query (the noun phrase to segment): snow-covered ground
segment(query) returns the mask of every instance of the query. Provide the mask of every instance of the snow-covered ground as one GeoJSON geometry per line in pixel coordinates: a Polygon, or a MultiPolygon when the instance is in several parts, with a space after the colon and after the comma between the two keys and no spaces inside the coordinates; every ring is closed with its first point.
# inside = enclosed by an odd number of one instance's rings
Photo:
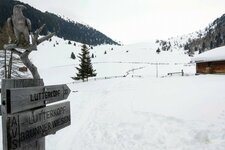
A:
{"type": "Polygon", "coordinates": [[[65,44],[69,42],[57,38],[53,38],[52,42],[46,42],[39,47],[37,52],[32,52],[31,58],[38,67],[46,85],[63,83],[67,83],[72,91],[68,99],[71,103],[72,125],[59,131],[54,135],[47,136],[46,150],[59,150],[63,149],[68,150],[225,150],[225,96],[224,92],[225,75],[203,75],[195,76],[195,64],[189,64],[191,59],[185,54],[183,50],[176,50],[172,52],[163,52],[156,54],[157,45],[154,43],[144,43],[119,47],[120,46],[97,46],[90,50],[96,57],[92,59],[93,66],[98,74],[96,78],[92,78],[87,82],[74,82],[70,77],[75,76],[78,59],[73,60],[69,58],[72,51],[77,56],[80,51],[80,45],[78,42],[76,46],[65,44]],[[177,74],[169,77],[166,73],[173,72],[179,72],[184,69],[184,76],[177,74]],[[56,39],[59,44],[53,47],[56,39]]]}

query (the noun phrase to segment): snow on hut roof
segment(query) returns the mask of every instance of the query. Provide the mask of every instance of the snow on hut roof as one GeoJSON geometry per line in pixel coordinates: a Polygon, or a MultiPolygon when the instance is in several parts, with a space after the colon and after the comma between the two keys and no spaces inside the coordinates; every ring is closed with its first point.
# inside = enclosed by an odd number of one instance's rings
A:
{"type": "Polygon", "coordinates": [[[195,56],[195,57],[192,58],[192,62],[206,62],[217,61],[221,61],[225,60],[225,46],[224,46],[217,48],[207,51],[195,56]]]}

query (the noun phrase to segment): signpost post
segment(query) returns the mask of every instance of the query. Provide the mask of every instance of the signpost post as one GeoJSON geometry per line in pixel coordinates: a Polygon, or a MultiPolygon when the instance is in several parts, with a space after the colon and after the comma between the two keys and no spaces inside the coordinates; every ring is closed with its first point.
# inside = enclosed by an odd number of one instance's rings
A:
{"type": "Polygon", "coordinates": [[[52,134],[61,129],[70,125],[71,124],[70,109],[70,102],[65,102],[47,106],[45,105],[47,104],[55,102],[66,99],[70,94],[70,90],[67,85],[63,84],[61,85],[43,86],[43,79],[3,79],[2,82],[2,93],[1,97],[2,103],[1,107],[2,115],[3,150],[45,150],[45,136],[52,134]]]}
{"type": "Polygon", "coordinates": [[[2,80],[1,95],[1,105],[2,123],[3,145],[3,150],[45,150],[45,136],[53,133],[69,125],[70,125],[70,104],[69,102],[48,106],[46,107],[47,104],[66,99],[70,93],[70,90],[67,85],[44,86],[43,80],[41,79],[36,66],[29,60],[29,55],[33,50],[37,50],[37,46],[43,42],[51,38],[56,33],[50,33],[43,37],[39,38],[39,34],[43,29],[45,25],[43,25],[32,34],[31,39],[31,44],[29,41],[29,33],[31,26],[30,20],[24,16],[22,11],[25,6],[21,5],[14,5],[12,17],[7,19],[9,29],[12,29],[14,34],[17,38],[16,43],[4,44],[5,54],[5,78],[7,78],[7,74],[9,74],[9,78],[11,72],[8,73],[6,67],[6,49],[18,55],[22,62],[30,71],[34,79],[6,79],[2,80]],[[22,47],[23,51],[17,46],[22,44],[20,38],[23,37],[29,46],[30,47],[22,47]],[[17,35],[23,34],[23,36],[17,36],[17,35]]]}

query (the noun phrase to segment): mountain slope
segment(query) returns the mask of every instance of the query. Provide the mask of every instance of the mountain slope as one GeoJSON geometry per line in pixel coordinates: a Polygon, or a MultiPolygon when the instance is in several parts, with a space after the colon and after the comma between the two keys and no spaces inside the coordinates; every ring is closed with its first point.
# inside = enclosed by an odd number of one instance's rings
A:
{"type": "Polygon", "coordinates": [[[195,38],[189,38],[187,42],[184,46],[184,49],[189,51],[190,54],[192,54],[197,51],[197,52],[201,53],[205,51],[225,45],[225,14],[223,14],[223,15],[215,20],[205,28],[205,29],[198,32],[195,32],[196,35],[195,38]]]}
{"type": "MultiPolygon", "coordinates": [[[[224,118],[225,114],[224,88],[225,76],[211,75],[201,75],[195,76],[195,65],[189,64],[190,58],[182,50],[164,51],[158,54],[155,51],[157,44],[153,42],[124,46],[103,45],[94,47],[89,52],[95,56],[92,60],[93,66],[97,73],[97,78],[90,78],[89,82],[75,81],[70,78],[76,74],[76,68],[79,64],[78,58],[74,59],[69,58],[72,51],[77,57],[82,44],[78,43],[74,46],[66,41],[57,37],[53,37],[51,42],[47,41],[39,45],[38,50],[31,53],[30,57],[33,63],[37,66],[41,76],[44,79],[45,85],[63,84],[67,83],[72,92],[67,100],[71,102],[71,126],[61,130],[55,134],[47,136],[46,141],[46,149],[51,150],[99,150],[103,149],[110,150],[179,150],[183,149],[190,150],[224,150],[225,142],[224,118]],[[167,73],[181,71],[182,68],[185,73],[185,77],[178,74],[169,77],[167,73]],[[156,71],[158,68],[158,78],[156,78],[156,71]],[[58,45],[53,46],[57,41],[58,45]]],[[[0,128],[0,142],[2,137],[2,133],[0,128]]]]}
{"type": "Polygon", "coordinates": [[[200,53],[201,53],[208,50],[218,47],[223,46],[225,45],[225,14],[218,18],[212,23],[207,27],[206,27],[204,31],[200,32],[199,32],[198,36],[194,39],[190,39],[186,45],[185,44],[185,49],[189,50],[190,53],[195,53],[193,52],[197,51],[200,53]]]}
{"type": "Polygon", "coordinates": [[[175,49],[183,49],[188,51],[186,52],[190,55],[192,55],[196,52],[201,53],[205,51],[225,45],[225,14],[218,18],[216,19],[204,29],[191,33],[188,34],[175,37],[172,37],[165,40],[156,40],[156,44],[157,42],[159,46],[158,47],[160,50],[167,51],[169,50],[172,51],[175,49]]]}
{"type": "Polygon", "coordinates": [[[224,150],[225,135],[224,126],[224,113],[225,104],[223,90],[225,80],[225,76],[211,75],[204,75],[194,76],[196,66],[188,64],[191,59],[182,50],[164,51],[159,54],[155,52],[157,45],[155,42],[123,46],[97,46],[90,50],[96,57],[92,59],[94,69],[96,69],[97,75],[96,79],[90,78],[89,82],[73,82],[70,77],[76,74],[76,67],[79,63],[78,59],[73,60],[69,58],[72,51],[77,56],[80,51],[80,43],[75,47],[68,45],[68,41],[64,41],[57,38],[52,38],[52,42],[47,42],[40,46],[38,51],[32,53],[31,57],[33,61],[38,67],[41,75],[47,85],[63,83],[69,83],[68,85],[72,91],[68,99],[71,103],[71,108],[72,122],[71,126],[60,131],[52,136],[48,136],[46,141],[47,149],[52,150],[58,150],[62,149],[69,150],[99,150],[103,149],[110,150],[179,150],[183,149],[192,150],[202,149],[209,150],[224,150]],[[167,76],[167,72],[179,72],[182,68],[185,72],[185,76],[177,75],[171,76],[167,76]],[[56,40],[60,43],[54,48],[51,47],[56,40]],[[156,63],[158,63],[158,74],[159,78],[156,78],[156,63]]]}
{"type": "Polygon", "coordinates": [[[79,42],[91,45],[110,44],[119,44],[102,33],[93,28],[74,21],[66,20],[52,13],[48,12],[42,12],[28,5],[18,1],[8,0],[0,0],[0,27],[4,27],[3,26],[8,17],[12,16],[12,10],[14,5],[18,4],[22,4],[26,6],[27,8],[28,9],[24,10],[24,15],[30,19],[32,23],[32,29],[34,30],[38,28],[43,24],[47,24],[43,31],[43,34],[45,34],[48,32],[46,31],[55,32],[57,36],[62,38],[79,42]]]}

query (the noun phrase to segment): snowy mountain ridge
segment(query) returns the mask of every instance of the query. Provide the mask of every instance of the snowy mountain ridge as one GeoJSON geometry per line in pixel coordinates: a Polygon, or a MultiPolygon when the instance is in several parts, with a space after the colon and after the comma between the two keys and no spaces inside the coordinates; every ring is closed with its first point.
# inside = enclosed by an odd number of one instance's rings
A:
{"type": "Polygon", "coordinates": [[[185,35],[169,38],[166,40],[159,40],[157,41],[161,41],[160,44],[159,48],[163,50],[170,50],[184,48],[190,56],[192,56],[196,53],[200,53],[225,45],[225,14],[222,15],[222,16],[216,19],[211,23],[204,29],[185,35]]]}
{"type": "Polygon", "coordinates": [[[186,51],[189,50],[186,46],[186,45],[194,40],[198,39],[199,38],[205,37],[207,32],[203,30],[200,30],[198,31],[187,34],[182,35],[174,37],[171,37],[167,39],[163,40],[156,40],[156,43],[159,43],[159,47],[157,47],[161,50],[166,51],[170,51],[168,50],[173,51],[175,49],[177,50],[182,49],[186,51]]]}
{"type": "MultiPolygon", "coordinates": [[[[29,4],[18,1],[10,0],[0,0],[0,15],[1,13],[0,20],[0,49],[2,49],[4,44],[9,42],[8,41],[8,37],[10,34],[8,33],[6,21],[12,14],[14,6],[19,4],[20,5],[24,5],[27,9],[23,10],[23,12],[24,16],[25,16],[31,20],[32,26],[32,33],[42,25],[43,24],[47,25],[43,29],[41,33],[42,35],[46,35],[49,32],[55,32],[55,33],[58,37],[66,39],[84,43],[90,45],[110,44],[114,45],[113,44],[117,45],[118,43],[113,40],[109,37],[97,30],[90,26],[86,24],[79,23],[77,19],[76,21],[70,19],[66,19],[66,20],[60,16],[48,11],[43,12],[29,5],[29,4]]],[[[13,37],[12,40],[14,40],[13,37]]]]}

